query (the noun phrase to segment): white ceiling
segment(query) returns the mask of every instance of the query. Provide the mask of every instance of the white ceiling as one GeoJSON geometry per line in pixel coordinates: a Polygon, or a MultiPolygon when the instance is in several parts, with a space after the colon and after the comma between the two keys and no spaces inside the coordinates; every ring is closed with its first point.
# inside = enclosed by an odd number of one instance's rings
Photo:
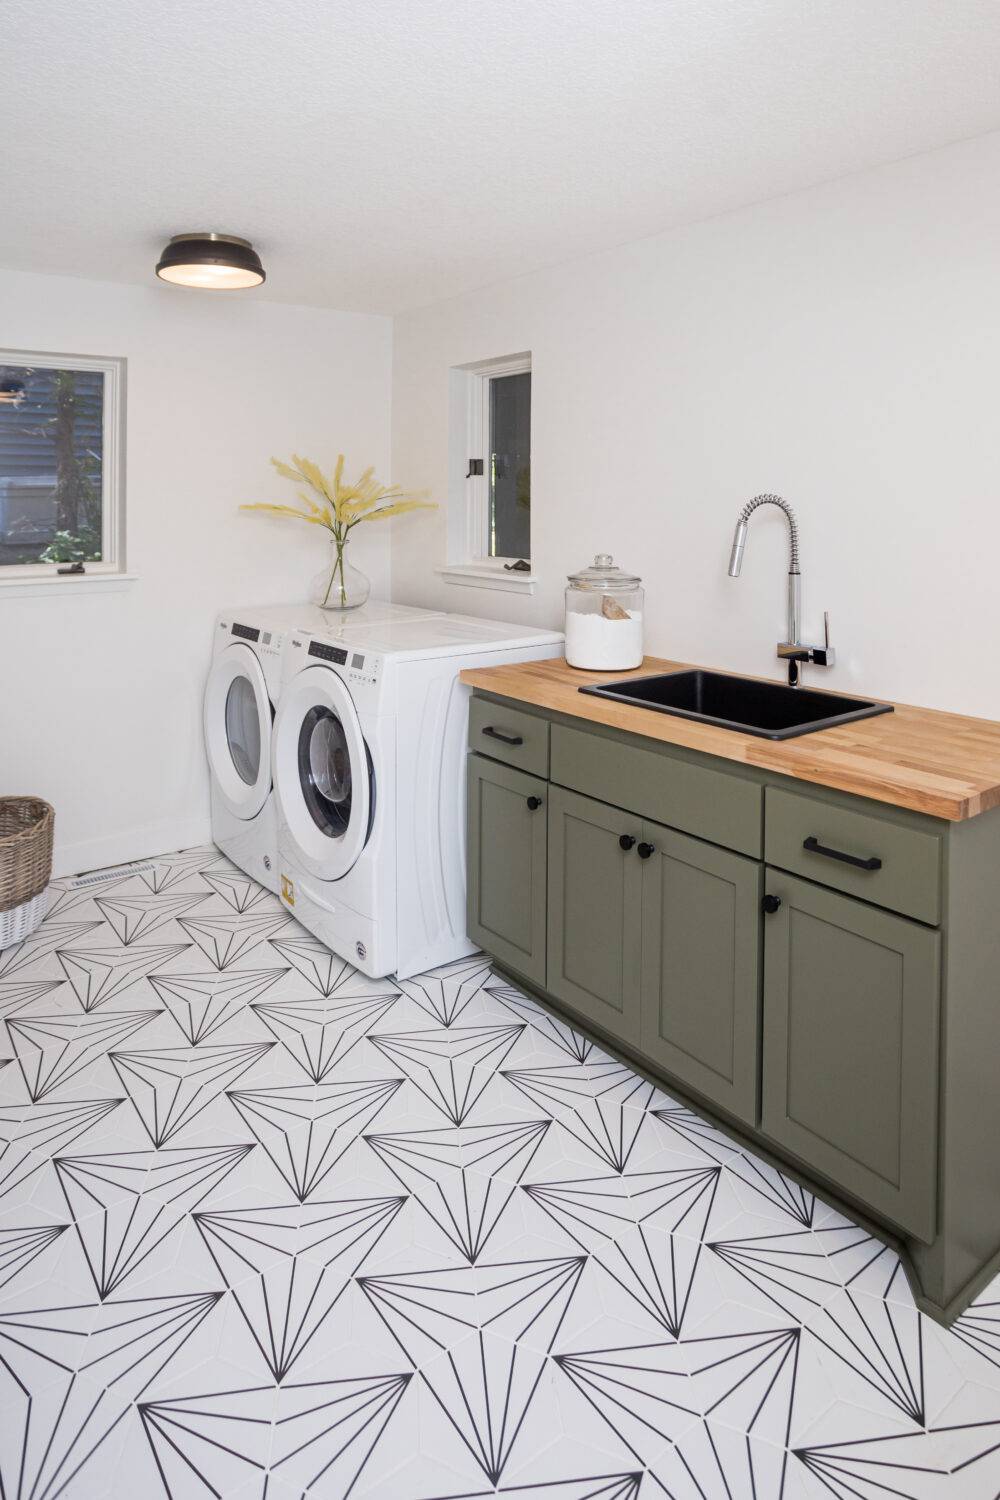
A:
{"type": "Polygon", "coordinates": [[[1000,6],[993,0],[369,0],[6,0],[0,7],[0,266],[145,283],[165,237],[185,229],[213,229],[254,239],[270,278],[258,297],[392,313],[834,177],[1000,127],[1000,6]]]}

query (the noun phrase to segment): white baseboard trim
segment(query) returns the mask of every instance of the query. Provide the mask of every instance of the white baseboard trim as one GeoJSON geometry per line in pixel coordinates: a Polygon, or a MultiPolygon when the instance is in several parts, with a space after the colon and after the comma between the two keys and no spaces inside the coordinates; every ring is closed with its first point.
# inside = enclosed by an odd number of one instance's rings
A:
{"type": "Polygon", "coordinates": [[[211,819],[204,817],[183,822],[165,821],[124,830],[94,839],[60,845],[58,838],[54,849],[53,872],[55,876],[78,875],[89,871],[132,862],[187,848],[211,844],[211,819]]]}

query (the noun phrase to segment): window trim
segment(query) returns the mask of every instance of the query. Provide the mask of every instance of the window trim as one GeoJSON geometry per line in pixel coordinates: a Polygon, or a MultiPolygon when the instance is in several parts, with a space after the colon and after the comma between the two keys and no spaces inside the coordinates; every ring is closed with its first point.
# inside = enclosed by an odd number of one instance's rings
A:
{"type": "Polygon", "coordinates": [[[532,372],[532,355],[529,351],[453,368],[451,393],[449,505],[446,565],[435,570],[446,582],[518,593],[533,593],[538,580],[535,572],[514,572],[503,565],[519,559],[489,555],[488,548],[489,502],[489,479],[486,468],[490,415],[490,381],[495,377],[532,372]],[[485,472],[477,477],[467,475],[468,459],[482,454],[485,472]]]}
{"type": "Polygon", "coordinates": [[[134,576],[126,572],[125,525],[125,416],[126,358],[118,356],[95,356],[0,348],[0,364],[20,364],[46,369],[101,372],[105,378],[102,420],[102,559],[98,562],[87,562],[83,574],[59,574],[58,569],[66,564],[40,563],[0,565],[0,589],[26,593],[34,592],[37,585],[44,586],[38,591],[47,593],[59,588],[75,592],[90,584],[134,581],[134,576]]]}

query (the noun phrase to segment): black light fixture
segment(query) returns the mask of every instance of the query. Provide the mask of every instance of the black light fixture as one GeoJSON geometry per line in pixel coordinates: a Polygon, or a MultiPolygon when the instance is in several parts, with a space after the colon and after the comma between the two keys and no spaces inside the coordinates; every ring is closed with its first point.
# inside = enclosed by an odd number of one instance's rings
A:
{"type": "Polygon", "coordinates": [[[261,284],[266,280],[264,267],[249,240],[233,236],[208,232],[190,232],[173,236],[164,248],[156,267],[157,277],[174,284],[195,288],[220,290],[252,288],[261,284]]]}

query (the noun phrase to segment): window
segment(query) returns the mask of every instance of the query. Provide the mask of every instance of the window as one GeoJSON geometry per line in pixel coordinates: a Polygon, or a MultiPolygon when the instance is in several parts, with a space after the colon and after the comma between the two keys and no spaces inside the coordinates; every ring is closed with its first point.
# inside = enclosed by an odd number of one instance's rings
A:
{"type": "Polygon", "coordinates": [[[532,382],[530,355],[524,354],[452,370],[451,455],[449,498],[448,565],[440,570],[450,582],[531,592],[534,582],[531,571],[531,414],[532,382]]]}
{"type": "Polygon", "coordinates": [[[123,571],[122,520],[122,437],[124,360],[0,351],[0,582],[65,577],[67,572],[106,575],[123,571]]]}

